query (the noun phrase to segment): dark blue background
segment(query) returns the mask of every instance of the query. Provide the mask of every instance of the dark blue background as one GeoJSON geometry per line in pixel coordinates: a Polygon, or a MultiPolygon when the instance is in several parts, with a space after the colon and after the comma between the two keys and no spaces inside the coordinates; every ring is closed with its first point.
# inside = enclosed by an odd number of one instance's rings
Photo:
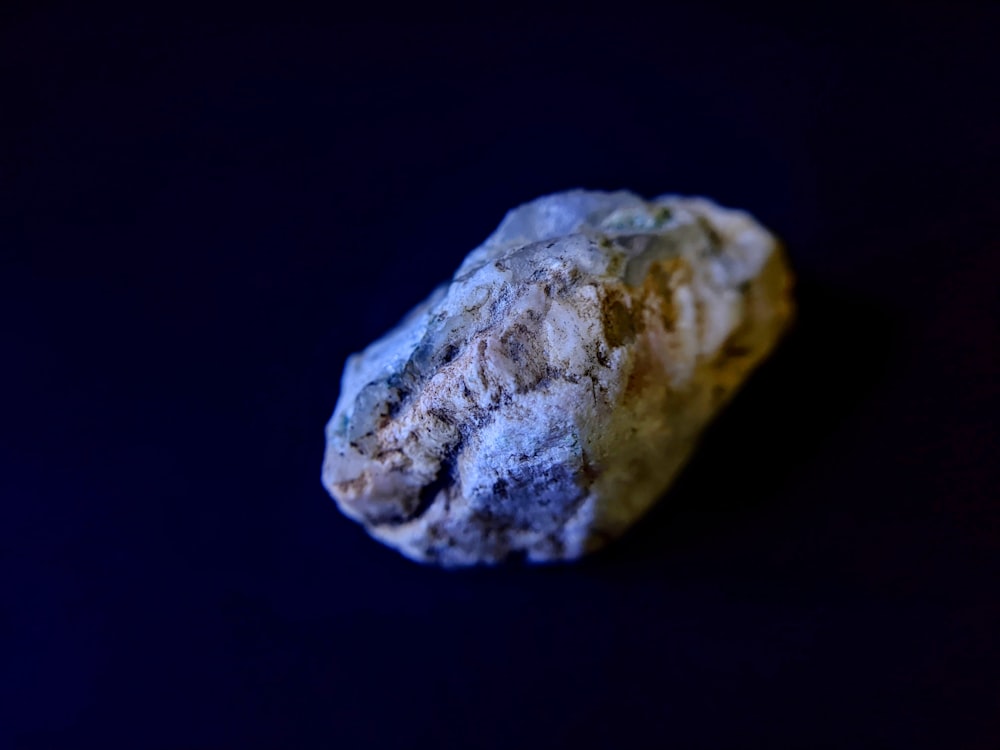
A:
{"type": "Polygon", "coordinates": [[[0,416],[0,746],[21,748],[602,747],[993,747],[1000,736],[997,471],[998,93],[997,12],[914,8],[817,17],[709,8],[648,14],[585,13],[582,25],[524,15],[509,24],[391,25],[374,6],[367,21],[351,27],[292,13],[193,20],[88,16],[42,7],[5,14],[0,39],[0,316],[4,399],[0,416]],[[418,567],[372,541],[338,513],[319,484],[324,424],[334,405],[344,357],[373,340],[450,273],[513,204],[575,186],[697,193],[750,210],[784,237],[800,277],[801,324],[708,436],[702,452],[666,500],[620,544],[578,566],[448,572],[418,567]]]}

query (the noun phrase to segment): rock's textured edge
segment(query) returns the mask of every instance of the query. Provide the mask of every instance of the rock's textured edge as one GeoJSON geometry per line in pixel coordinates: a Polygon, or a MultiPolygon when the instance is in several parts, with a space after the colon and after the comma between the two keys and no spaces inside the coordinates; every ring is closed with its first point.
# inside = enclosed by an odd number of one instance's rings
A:
{"type": "Polygon", "coordinates": [[[705,199],[665,196],[646,202],[627,192],[572,191],[542,198],[511,211],[491,237],[467,257],[449,283],[438,288],[390,333],[347,361],[339,400],[328,426],[323,482],[344,513],[364,524],[369,533],[416,560],[451,565],[497,562],[516,552],[533,561],[574,559],[618,536],[656,501],[688,458],[702,430],[778,340],[792,316],[791,275],[776,239],[745,212],[724,209],[705,199]]]}

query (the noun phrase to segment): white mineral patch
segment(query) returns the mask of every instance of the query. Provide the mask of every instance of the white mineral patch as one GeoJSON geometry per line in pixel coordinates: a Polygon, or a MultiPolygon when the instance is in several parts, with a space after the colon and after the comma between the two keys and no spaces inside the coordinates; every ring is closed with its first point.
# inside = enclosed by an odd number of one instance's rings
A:
{"type": "Polygon", "coordinates": [[[690,455],[700,433],[758,363],[772,350],[792,317],[791,275],[775,238],[746,212],[724,209],[705,199],[663,196],[648,202],[631,193],[576,190],[544,197],[510,211],[495,232],[466,258],[450,282],[438,288],[392,331],[347,361],[338,402],[327,426],[323,482],[345,514],[363,524],[370,534],[415,560],[451,566],[498,562],[515,552],[532,561],[572,560],[616,538],[660,498],[690,455]]]}

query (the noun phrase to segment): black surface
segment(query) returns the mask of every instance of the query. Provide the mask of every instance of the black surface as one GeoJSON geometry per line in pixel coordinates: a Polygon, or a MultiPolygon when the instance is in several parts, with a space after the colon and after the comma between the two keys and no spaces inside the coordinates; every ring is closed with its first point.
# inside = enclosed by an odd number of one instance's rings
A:
{"type": "Polygon", "coordinates": [[[995,11],[906,9],[819,18],[714,9],[564,23],[393,26],[376,17],[350,28],[292,13],[211,21],[93,18],[40,6],[3,16],[0,132],[0,320],[2,325],[0,746],[20,748],[603,747],[997,747],[1000,734],[997,469],[998,92],[995,11]],[[697,193],[749,209],[784,237],[800,277],[801,325],[707,437],[703,451],[666,500],[620,544],[578,566],[448,573],[416,566],[370,540],[337,511],[318,483],[324,434],[345,357],[380,334],[457,266],[513,204],[574,186],[697,193]]]}

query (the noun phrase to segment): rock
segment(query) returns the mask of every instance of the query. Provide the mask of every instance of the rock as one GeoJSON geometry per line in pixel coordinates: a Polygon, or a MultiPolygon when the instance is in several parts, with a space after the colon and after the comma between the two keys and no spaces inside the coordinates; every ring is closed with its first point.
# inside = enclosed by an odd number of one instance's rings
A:
{"type": "Polygon", "coordinates": [[[772,350],[792,317],[791,276],[776,239],[745,212],[724,209],[705,199],[663,196],[647,203],[632,193],[576,190],[544,197],[512,210],[485,243],[470,253],[449,283],[440,286],[393,330],[347,361],[338,402],[327,426],[323,482],[345,515],[362,523],[370,534],[415,560],[451,566],[498,562],[514,554],[535,561],[573,560],[619,536],[659,498],[690,455],[700,433],[758,363],[772,350]]]}

